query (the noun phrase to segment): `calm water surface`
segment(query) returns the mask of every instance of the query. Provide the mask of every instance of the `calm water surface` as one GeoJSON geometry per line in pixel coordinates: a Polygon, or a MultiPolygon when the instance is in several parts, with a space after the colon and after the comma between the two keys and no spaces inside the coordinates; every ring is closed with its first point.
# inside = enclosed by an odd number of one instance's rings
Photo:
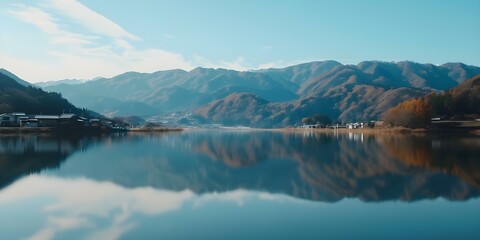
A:
{"type": "Polygon", "coordinates": [[[134,135],[117,135],[97,137],[0,136],[0,239],[339,239],[480,239],[480,138],[473,136],[431,135],[427,136],[340,134],[260,132],[256,131],[189,131],[181,133],[134,135]]]}

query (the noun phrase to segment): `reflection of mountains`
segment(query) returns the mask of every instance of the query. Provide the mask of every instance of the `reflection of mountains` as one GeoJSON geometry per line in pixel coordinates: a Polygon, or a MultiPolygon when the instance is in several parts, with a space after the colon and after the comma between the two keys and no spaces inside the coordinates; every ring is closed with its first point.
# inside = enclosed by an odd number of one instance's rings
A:
{"type": "MultiPolygon", "coordinates": [[[[315,199],[325,199],[334,200],[346,197],[357,197],[367,200],[380,200],[393,199],[412,200],[428,198],[444,197],[450,199],[465,199],[477,194],[480,186],[480,164],[474,156],[480,145],[480,140],[476,138],[466,138],[450,140],[440,137],[434,138],[384,135],[376,136],[363,136],[359,134],[341,135],[336,138],[326,135],[314,134],[309,137],[291,134],[281,135],[271,134],[269,144],[256,145],[257,138],[251,135],[252,140],[245,142],[251,154],[258,153],[259,159],[265,159],[265,155],[278,158],[294,159],[298,164],[298,172],[305,187],[300,187],[292,182],[292,191],[294,195],[315,199]]],[[[234,166],[240,166],[251,163],[252,157],[245,157],[241,155],[233,156],[243,148],[243,144],[223,144],[224,148],[219,148],[226,139],[202,146],[201,150],[218,159],[229,159],[228,164],[234,166]],[[231,161],[237,159],[236,163],[231,161]]]]}
{"type": "Polygon", "coordinates": [[[18,178],[27,174],[36,173],[44,169],[50,169],[59,168],[61,163],[69,157],[73,153],[80,150],[84,152],[89,142],[80,137],[63,137],[47,135],[22,135],[18,136],[0,136],[0,190],[18,178]]]}
{"type": "Polygon", "coordinates": [[[233,132],[192,132],[188,133],[146,137],[136,136],[126,138],[104,148],[97,149],[80,161],[67,161],[57,173],[61,175],[82,175],[93,179],[112,181],[118,184],[129,187],[151,186],[157,188],[176,190],[190,189],[198,193],[231,190],[241,188],[287,194],[308,199],[326,201],[335,201],[347,197],[356,197],[366,201],[399,200],[410,201],[422,199],[442,197],[453,200],[462,200],[478,196],[480,192],[479,176],[480,164],[472,156],[478,148],[479,140],[474,138],[465,138],[450,140],[440,137],[414,137],[342,135],[338,136],[315,134],[305,136],[301,134],[282,134],[270,132],[237,133],[233,132]]]}
{"type": "Polygon", "coordinates": [[[478,151],[480,148],[480,139],[477,137],[463,137],[459,138],[450,136],[443,135],[431,137],[408,137],[403,135],[395,137],[389,136],[385,136],[381,138],[382,145],[386,147],[393,156],[401,160],[407,165],[420,167],[457,176],[474,187],[480,188],[480,162],[478,158],[478,151]]]}

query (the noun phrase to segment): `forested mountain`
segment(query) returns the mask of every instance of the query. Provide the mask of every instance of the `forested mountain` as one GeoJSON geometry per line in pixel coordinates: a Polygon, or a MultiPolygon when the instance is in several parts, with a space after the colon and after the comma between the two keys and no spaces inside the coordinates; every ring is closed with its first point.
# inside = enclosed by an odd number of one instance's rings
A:
{"type": "MultiPolygon", "coordinates": [[[[113,78],[97,80],[75,85],[64,84],[43,88],[48,91],[60,92],[74,103],[80,106],[91,108],[104,113],[103,109],[98,107],[95,100],[106,97],[125,102],[132,102],[148,104],[152,108],[166,112],[191,110],[197,107],[227,96],[232,93],[246,92],[253,93],[270,101],[286,101],[298,98],[295,93],[286,89],[282,85],[265,74],[253,72],[240,72],[231,70],[197,68],[189,72],[178,70],[162,71],[149,74],[133,72],[124,73],[113,78]]],[[[137,115],[148,115],[150,112],[138,112],[137,115]]]]}
{"type": "Polygon", "coordinates": [[[208,121],[230,124],[243,124],[255,126],[284,126],[294,124],[303,118],[317,114],[328,115],[332,120],[349,121],[362,121],[378,119],[388,109],[407,99],[423,96],[429,92],[447,90],[480,73],[480,68],[459,63],[449,63],[439,66],[406,61],[394,63],[390,62],[367,61],[354,65],[343,65],[334,61],[306,63],[279,69],[266,69],[255,71],[241,72],[232,70],[197,68],[191,71],[173,70],[150,73],[127,72],[112,78],[105,78],[74,85],[62,84],[45,87],[47,91],[59,92],[78,106],[87,107],[105,113],[121,114],[127,106],[137,105],[135,115],[146,116],[161,112],[187,111],[195,113],[208,121]],[[105,99],[118,102],[107,107],[102,103],[105,99]],[[232,114],[239,114],[243,116],[236,117],[232,114]]]}
{"type": "MultiPolygon", "coordinates": [[[[331,70],[303,81],[296,91],[299,99],[285,103],[278,103],[270,102],[261,107],[263,111],[253,115],[248,112],[241,112],[245,107],[235,108],[237,106],[257,104],[258,100],[247,103],[244,99],[240,102],[234,102],[236,98],[228,97],[229,101],[219,100],[197,109],[196,113],[206,119],[219,122],[223,119],[230,119],[233,113],[242,115],[243,121],[248,117],[254,126],[265,127],[269,126],[276,127],[292,125],[300,122],[301,118],[319,114],[324,114],[335,120],[344,121],[360,121],[377,120],[390,108],[403,101],[417,97],[421,97],[433,91],[445,90],[455,86],[467,76],[471,77],[480,73],[480,68],[461,64],[447,64],[439,66],[409,62],[390,63],[380,62],[363,62],[357,65],[334,66],[331,70]]],[[[256,109],[251,105],[249,109],[256,109]]],[[[230,123],[230,120],[223,123],[230,123]]]]}
{"type": "Polygon", "coordinates": [[[92,112],[82,109],[77,108],[61,96],[61,94],[55,93],[48,93],[39,88],[28,86],[28,87],[20,84],[14,79],[7,75],[0,73],[0,113],[11,112],[23,112],[31,114],[59,114],[66,112],[74,113],[85,116],[89,116],[92,112]]]}
{"type": "Polygon", "coordinates": [[[463,82],[456,87],[448,90],[442,93],[431,93],[423,97],[414,99],[407,100],[390,109],[384,114],[383,119],[393,125],[409,127],[424,127],[429,125],[432,117],[439,118],[445,120],[453,119],[458,120],[472,120],[480,117],[480,75],[476,76],[463,82]]]}

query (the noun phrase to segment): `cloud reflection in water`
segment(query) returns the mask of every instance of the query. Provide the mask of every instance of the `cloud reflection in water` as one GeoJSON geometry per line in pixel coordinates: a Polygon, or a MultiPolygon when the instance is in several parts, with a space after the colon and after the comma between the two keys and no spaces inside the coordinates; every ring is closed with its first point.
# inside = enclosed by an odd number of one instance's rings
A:
{"type": "Polygon", "coordinates": [[[254,199],[265,201],[285,201],[300,202],[288,196],[271,194],[263,192],[251,192],[241,189],[233,191],[219,193],[215,192],[201,195],[197,195],[189,190],[177,191],[160,190],[149,187],[142,187],[130,189],[108,182],[99,182],[84,178],[70,179],[38,175],[30,175],[19,180],[0,192],[0,205],[21,201],[38,201],[46,198],[51,200],[41,207],[41,211],[45,218],[43,226],[31,236],[23,236],[29,239],[54,239],[57,234],[67,231],[80,230],[86,230],[90,233],[84,238],[91,239],[117,239],[130,230],[136,227],[137,223],[134,216],[138,214],[151,215],[158,215],[173,211],[179,210],[186,205],[196,208],[199,208],[208,203],[215,202],[230,202],[239,207],[243,206],[246,201],[254,199]]]}

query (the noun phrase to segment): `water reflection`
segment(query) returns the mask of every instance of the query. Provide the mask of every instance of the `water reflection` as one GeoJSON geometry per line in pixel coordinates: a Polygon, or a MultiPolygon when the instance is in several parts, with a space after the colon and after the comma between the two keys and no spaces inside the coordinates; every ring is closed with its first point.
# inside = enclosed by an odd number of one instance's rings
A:
{"type": "Polygon", "coordinates": [[[346,198],[357,198],[367,201],[399,200],[410,201],[442,197],[452,200],[465,200],[479,195],[480,181],[480,165],[475,157],[480,145],[479,137],[471,136],[454,137],[450,136],[369,135],[301,133],[194,131],[190,132],[158,135],[126,135],[103,138],[59,139],[14,137],[0,139],[0,172],[1,186],[5,186],[20,176],[45,169],[47,174],[63,177],[78,177],[110,182],[129,188],[148,187],[179,192],[188,190],[198,194],[231,191],[242,189],[284,194],[305,199],[330,202],[346,198]]]}
{"type": "Polygon", "coordinates": [[[410,137],[403,135],[392,137],[394,136],[385,135],[378,139],[382,145],[395,157],[408,165],[425,168],[444,173],[454,175],[459,177],[472,186],[480,188],[480,162],[478,156],[480,145],[480,141],[478,137],[471,136],[469,137],[458,137],[446,135],[439,135],[410,137]]]}
{"type": "Polygon", "coordinates": [[[480,165],[476,157],[480,144],[478,136],[456,136],[430,135],[426,136],[298,133],[256,132],[191,131],[193,132],[161,134],[129,134],[93,137],[18,136],[14,137],[0,137],[0,239],[145,239],[150,238],[183,239],[201,238],[212,239],[293,239],[344,238],[381,239],[452,238],[478,236],[478,213],[480,206],[478,197],[480,193],[480,165]],[[425,199],[437,199],[432,201],[415,201],[425,199]]]}
{"type": "MultiPolygon", "coordinates": [[[[118,239],[138,226],[138,215],[145,215],[155,217],[172,212],[181,210],[188,207],[198,209],[211,203],[231,203],[241,207],[245,202],[255,200],[262,200],[270,202],[283,202],[288,201],[292,202],[296,200],[286,196],[270,194],[265,192],[251,192],[244,190],[237,190],[228,192],[204,194],[199,196],[188,190],[178,191],[160,190],[149,187],[127,188],[108,182],[99,182],[83,178],[69,179],[47,176],[32,175],[20,180],[0,193],[0,210],[2,205],[28,201],[40,201],[45,198],[41,211],[42,215],[40,221],[34,222],[30,219],[27,227],[30,231],[10,233],[18,238],[39,239],[118,239]]],[[[10,218],[17,219],[14,215],[10,218]]],[[[8,229],[7,234],[12,230],[8,229]]]]}
{"type": "Polygon", "coordinates": [[[132,215],[137,213],[156,215],[179,209],[184,202],[193,196],[193,192],[186,190],[181,192],[159,191],[149,188],[127,189],[108,182],[100,183],[86,179],[63,179],[41,176],[29,176],[16,183],[14,188],[8,188],[1,195],[0,204],[10,203],[33,198],[40,199],[45,196],[56,200],[50,201],[43,207],[42,212],[46,216],[42,226],[30,236],[22,236],[32,239],[52,239],[60,232],[75,229],[90,229],[90,236],[83,236],[83,238],[94,239],[116,239],[135,225],[131,221],[132,215]],[[108,222],[102,223],[97,222],[95,218],[104,219],[108,222]]]}
{"type": "Polygon", "coordinates": [[[47,168],[58,168],[61,162],[65,160],[71,154],[76,151],[85,149],[83,143],[78,139],[73,138],[69,139],[61,138],[57,138],[50,136],[23,135],[21,136],[10,136],[0,137],[0,189],[9,184],[19,177],[27,174],[39,172],[41,170],[47,168]]]}

